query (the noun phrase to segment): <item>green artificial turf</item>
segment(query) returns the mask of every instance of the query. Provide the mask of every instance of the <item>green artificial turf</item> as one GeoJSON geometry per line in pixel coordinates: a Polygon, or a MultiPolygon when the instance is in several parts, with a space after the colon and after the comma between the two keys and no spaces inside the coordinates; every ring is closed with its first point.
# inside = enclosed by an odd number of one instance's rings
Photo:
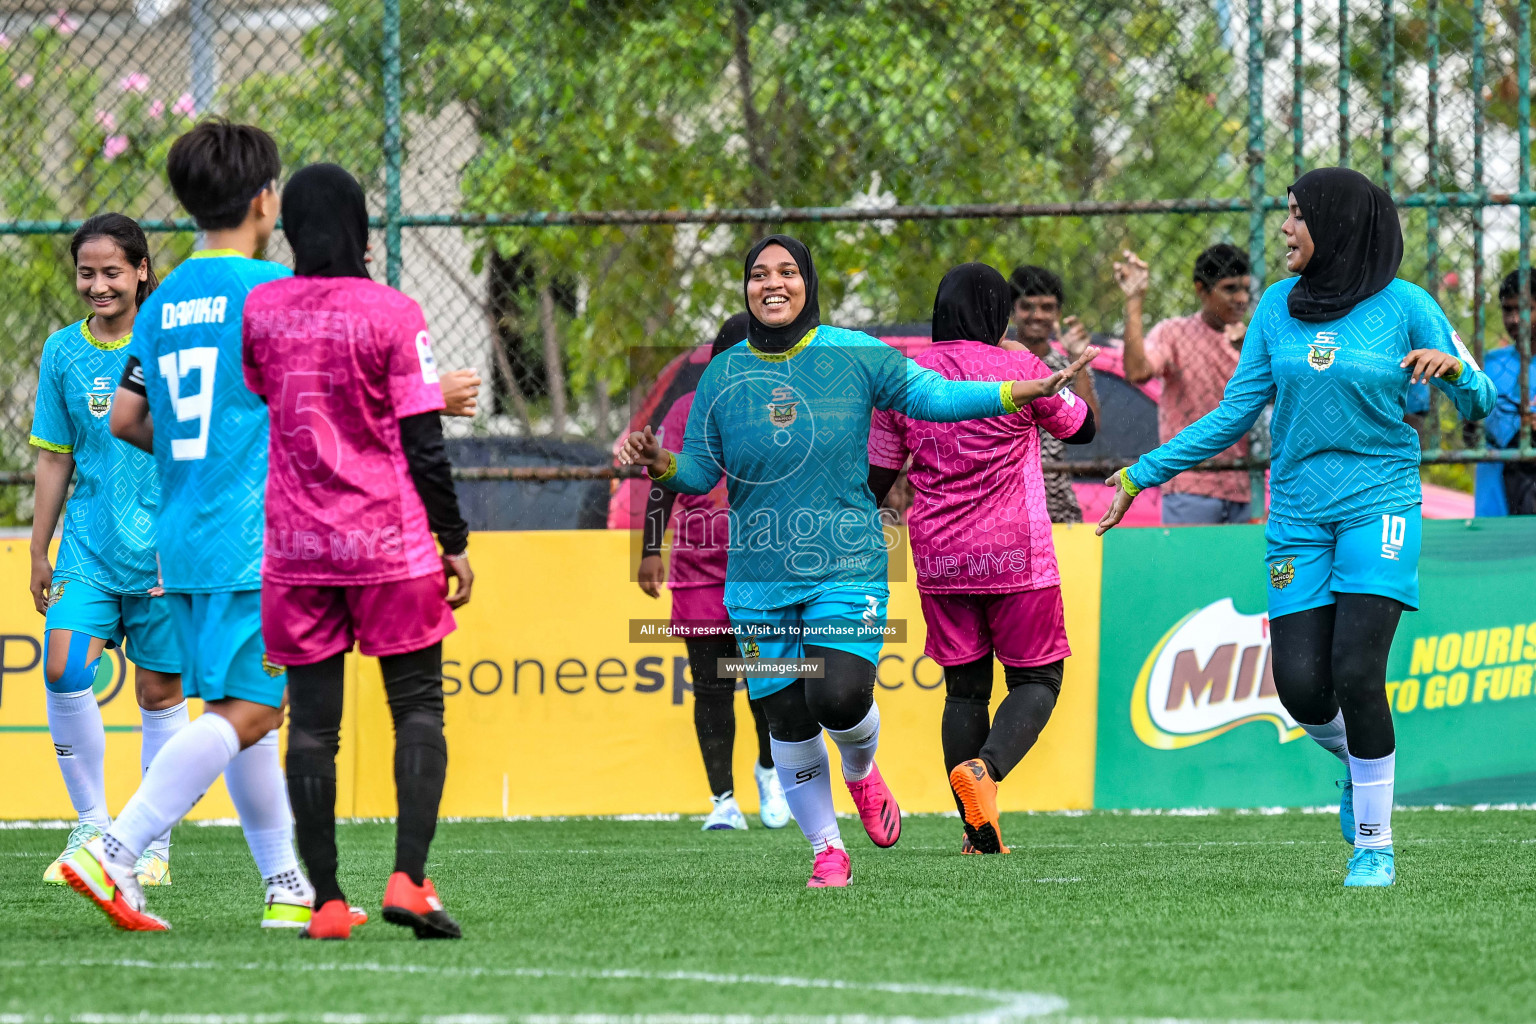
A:
{"type": "Polygon", "coordinates": [[[1316,814],[1004,816],[1010,857],[960,857],[957,819],[909,817],[899,846],[880,852],[846,821],[855,880],[847,891],[806,891],[810,857],[796,831],[700,834],[696,820],[444,823],[434,846],[431,873],[467,938],[425,944],[376,917],[393,852],[390,824],[343,825],[340,838],[347,894],[376,915],[349,943],[309,943],[257,928],[263,891],[237,828],[180,826],[175,835],[173,887],[150,892],[151,906],[175,926],[170,934],[118,934],[82,896],[37,881],[64,838],[63,830],[0,829],[0,883],[7,925],[0,940],[0,1024],[71,1019],[92,1024],[267,1024],[456,1018],[456,1024],[492,1024],[536,1015],[539,1022],[677,1024],[845,1016],[1011,1020],[1056,1005],[1050,1019],[1173,1018],[1322,1021],[1529,1021],[1536,1012],[1536,812],[1414,811],[1396,816],[1399,882],[1390,890],[1343,890],[1347,852],[1331,816],[1316,814]]]}

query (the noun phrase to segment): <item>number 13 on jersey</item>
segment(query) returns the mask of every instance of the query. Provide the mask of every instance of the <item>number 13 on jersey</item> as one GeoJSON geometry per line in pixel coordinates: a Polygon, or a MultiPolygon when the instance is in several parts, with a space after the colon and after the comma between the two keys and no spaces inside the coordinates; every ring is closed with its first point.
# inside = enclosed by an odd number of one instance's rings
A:
{"type": "Polygon", "coordinates": [[[159,370],[166,381],[172,406],[179,423],[198,422],[198,434],[194,437],[172,439],[172,458],[178,461],[201,460],[207,456],[214,387],[219,353],[217,347],[195,347],[159,356],[159,370]],[[189,394],[182,394],[183,381],[194,371],[199,371],[197,390],[189,394]]]}

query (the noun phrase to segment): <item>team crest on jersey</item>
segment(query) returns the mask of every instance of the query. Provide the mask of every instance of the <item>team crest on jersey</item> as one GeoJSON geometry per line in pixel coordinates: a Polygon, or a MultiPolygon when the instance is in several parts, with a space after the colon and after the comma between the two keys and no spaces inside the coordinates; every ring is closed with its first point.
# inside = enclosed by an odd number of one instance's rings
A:
{"type": "Polygon", "coordinates": [[[1309,345],[1308,364],[1316,371],[1321,372],[1326,370],[1334,364],[1336,354],[1340,346],[1334,342],[1337,337],[1336,332],[1324,332],[1317,333],[1315,340],[1309,345]]]}
{"type": "Polygon", "coordinates": [[[1294,561],[1296,556],[1291,556],[1280,561],[1272,563],[1268,566],[1271,586],[1278,590],[1283,590],[1293,582],[1295,574],[1294,561]]]}
{"type": "Polygon", "coordinates": [[[269,676],[275,678],[282,675],[286,672],[286,668],[271,662],[265,651],[262,656],[262,668],[269,676]]]}
{"type": "Polygon", "coordinates": [[[94,378],[92,391],[86,394],[87,405],[92,416],[96,418],[103,418],[110,412],[115,384],[111,378],[103,377],[94,378]]]}
{"type": "Polygon", "coordinates": [[[761,656],[759,645],[754,640],[747,640],[741,647],[743,659],[755,659],[761,656]]]}
{"type": "Polygon", "coordinates": [[[795,422],[798,412],[798,403],[794,390],[786,385],[774,389],[771,402],[767,405],[770,423],[777,428],[786,428],[795,422]]]}

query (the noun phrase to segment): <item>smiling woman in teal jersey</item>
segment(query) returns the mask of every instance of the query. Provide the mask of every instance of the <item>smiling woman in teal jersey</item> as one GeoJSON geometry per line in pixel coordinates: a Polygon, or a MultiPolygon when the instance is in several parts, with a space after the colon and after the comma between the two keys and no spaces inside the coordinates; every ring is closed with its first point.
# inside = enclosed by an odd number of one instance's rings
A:
{"type": "MultiPolygon", "coordinates": [[[[159,587],[154,540],[160,492],[151,457],[113,439],[107,421],[139,309],[157,285],[143,230],[129,217],[109,212],[87,219],[71,242],[76,290],[91,311],[85,318],[54,333],[43,347],[30,443],[38,449],[30,588],[37,610],[45,616],[45,678],[49,726],[65,785],[79,818],[62,853],[43,874],[46,883],[65,884],[60,861],[108,826],[104,773],[105,733],[93,686],[104,649],[125,644],[135,664],[135,690],[142,713],[144,766],[188,717],[180,683],[181,660],[167,601],[150,593],[159,587]],[[49,546],[62,513],[65,522],[56,562],[49,559],[49,546]],[[72,478],[76,487],[65,501],[72,478]]],[[[169,883],[168,835],[162,835],[139,857],[138,873],[147,885],[169,883]]]]}
{"type": "Polygon", "coordinates": [[[919,366],[874,336],[820,324],[817,275],[809,250],[795,238],[774,234],[755,245],[744,262],[744,290],[749,315],[748,336],[711,360],[698,385],[681,454],[663,450],[649,429],[631,434],[620,451],[620,462],[645,464],[660,485],[684,493],[705,494],[725,475],[731,510],[731,534],[724,600],[745,659],[821,659],[821,677],[746,672],[750,695],[761,700],[769,725],[774,761],[792,811],[816,853],[810,887],[846,886],[850,867],[834,815],[824,728],[840,747],[844,777],[871,840],[888,847],[900,838],[899,808],[874,763],[880,719],[872,695],[885,622],[887,558],[876,504],[868,486],[868,440],[873,409],[895,409],[914,419],[948,422],[1010,414],[1029,401],[1059,392],[1096,353],[1092,348],[1068,369],[1036,381],[952,381],[919,366]]]}
{"type": "Polygon", "coordinates": [[[1266,530],[1269,613],[1273,630],[1273,673],[1279,696],[1295,722],[1346,765],[1350,777],[1342,781],[1341,829],[1354,848],[1345,886],[1385,886],[1396,878],[1390,822],[1396,742],[1385,687],[1386,658],[1402,611],[1417,609],[1421,487],[1419,440],[1403,417],[1409,385],[1427,380],[1448,396],[1465,419],[1478,420],[1492,412],[1496,388],[1475,362],[1434,300],[1420,288],[1395,277],[1404,246],[1396,209],[1388,195],[1356,171],[1329,167],[1309,172],[1290,187],[1286,267],[1299,275],[1269,287],[1258,306],[1236,371],[1219,407],[1108,481],[1118,489],[1098,533],[1117,525],[1136,494],[1212,457],[1243,436],[1272,401],[1272,509],[1266,530]]]}

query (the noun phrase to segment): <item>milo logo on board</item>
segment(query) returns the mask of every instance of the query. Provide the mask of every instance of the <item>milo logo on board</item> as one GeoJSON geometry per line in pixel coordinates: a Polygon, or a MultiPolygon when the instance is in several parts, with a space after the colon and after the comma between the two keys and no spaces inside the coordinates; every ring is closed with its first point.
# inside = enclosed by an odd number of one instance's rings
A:
{"type": "Polygon", "coordinates": [[[1130,708],[1132,727],[1139,740],[1155,749],[1176,750],[1202,743],[1248,722],[1269,721],[1277,727],[1279,743],[1288,742],[1305,734],[1281,705],[1273,680],[1267,614],[1246,615],[1237,611],[1230,598],[1224,598],[1187,615],[1168,631],[1147,657],[1137,677],[1130,708]]]}

